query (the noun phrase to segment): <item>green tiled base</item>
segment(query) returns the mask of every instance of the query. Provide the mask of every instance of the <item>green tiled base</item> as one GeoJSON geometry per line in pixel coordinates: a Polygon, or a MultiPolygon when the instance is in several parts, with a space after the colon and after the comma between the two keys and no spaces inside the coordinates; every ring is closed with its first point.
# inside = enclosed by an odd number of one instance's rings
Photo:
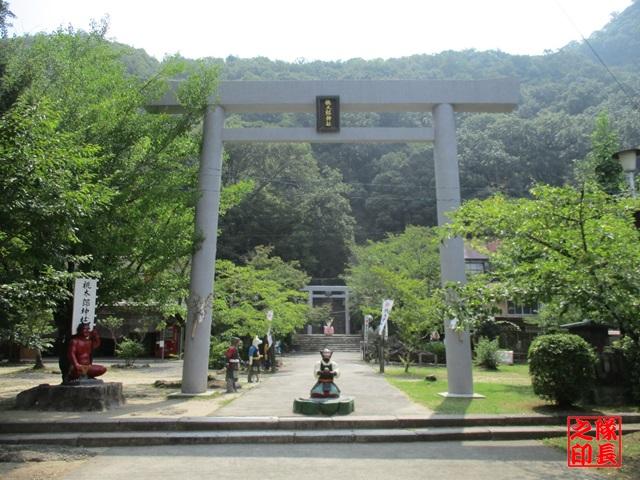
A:
{"type": "Polygon", "coordinates": [[[354,399],[351,397],[340,397],[342,398],[321,400],[306,398],[298,398],[294,400],[293,407],[294,413],[298,413],[306,415],[348,415],[354,411],[354,399]]]}

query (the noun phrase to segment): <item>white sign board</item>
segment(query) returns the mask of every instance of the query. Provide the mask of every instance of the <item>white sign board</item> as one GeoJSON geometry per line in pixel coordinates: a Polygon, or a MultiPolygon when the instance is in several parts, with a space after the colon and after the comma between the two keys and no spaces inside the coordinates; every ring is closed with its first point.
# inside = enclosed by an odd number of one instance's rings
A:
{"type": "Polygon", "coordinates": [[[498,350],[496,355],[499,363],[501,363],[509,365],[513,365],[514,363],[513,355],[513,351],[502,350],[498,350]]]}
{"type": "Polygon", "coordinates": [[[88,278],[78,278],[75,280],[74,295],[74,302],[71,334],[76,335],[78,325],[82,323],[89,324],[92,330],[95,324],[95,315],[97,284],[97,280],[88,278]]]}
{"type": "Polygon", "coordinates": [[[378,328],[378,335],[383,335],[383,332],[385,332],[385,339],[386,337],[386,327],[390,312],[393,306],[394,300],[388,299],[383,301],[382,310],[381,320],[380,324],[378,328]]]}

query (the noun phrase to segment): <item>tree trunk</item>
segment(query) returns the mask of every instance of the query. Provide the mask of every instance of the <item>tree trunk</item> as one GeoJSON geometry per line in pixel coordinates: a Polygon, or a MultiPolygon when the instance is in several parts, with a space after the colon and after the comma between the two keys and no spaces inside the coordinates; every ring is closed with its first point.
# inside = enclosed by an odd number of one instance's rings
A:
{"type": "Polygon", "coordinates": [[[269,350],[269,354],[271,366],[271,372],[274,373],[277,371],[276,361],[275,348],[275,342],[273,342],[272,346],[269,350]]]}
{"type": "Polygon", "coordinates": [[[35,363],[33,369],[44,369],[45,367],[42,357],[42,353],[40,349],[36,349],[36,354],[35,363]]]}
{"type": "Polygon", "coordinates": [[[71,322],[73,311],[73,299],[67,299],[59,304],[54,314],[54,319],[58,330],[57,333],[57,337],[54,345],[55,351],[59,359],[59,365],[63,384],[66,381],[70,365],[67,354],[68,343],[71,337],[71,322]]]}
{"type": "Polygon", "coordinates": [[[410,358],[406,358],[406,357],[402,359],[404,366],[404,372],[407,373],[409,372],[409,367],[410,369],[411,363],[410,358]]]}
{"type": "Polygon", "coordinates": [[[8,358],[9,363],[20,363],[20,347],[16,343],[9,339],[8,358]]]}

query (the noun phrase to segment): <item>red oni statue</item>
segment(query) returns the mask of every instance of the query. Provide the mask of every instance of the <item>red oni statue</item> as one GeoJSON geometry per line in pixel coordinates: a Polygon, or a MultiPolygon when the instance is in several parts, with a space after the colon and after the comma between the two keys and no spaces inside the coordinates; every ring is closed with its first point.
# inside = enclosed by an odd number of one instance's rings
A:
{"type": "Polygon", "coordinates": [[[104,374],[107,370],[103,365],[92,365],[92,350],[100,346],[101,342],[96,330],[90,330],[90,326],[85,323],[81,323],[77,329],[77,334],[72,337],[68,347],[68,358],[70,365],[68,380],[73,381],[88,379],[92,379],[104,374]]]}

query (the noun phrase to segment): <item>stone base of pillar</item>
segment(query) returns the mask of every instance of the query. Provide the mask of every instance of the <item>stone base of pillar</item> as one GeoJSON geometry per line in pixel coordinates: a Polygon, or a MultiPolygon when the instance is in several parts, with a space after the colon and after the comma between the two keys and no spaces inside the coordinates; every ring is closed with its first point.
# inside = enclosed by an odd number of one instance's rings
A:
{"type": "Polygon", "coordinates": [[[176,392],[168,394],[167,397],[171,399],[185,399],[197,397],[209,397],[217,394],[221,390],[206,390],[205,392],[199,393],[190,393],[176,392]]]}
{"type": "Polygon", "coordinates": [[[456,394],[445,392],[441,392],[437,395],[447,398],[463,398],[478,399],[482,399],[486,398],[486,396],[479,394],[474,393],[470,394],[456,394]]]}

